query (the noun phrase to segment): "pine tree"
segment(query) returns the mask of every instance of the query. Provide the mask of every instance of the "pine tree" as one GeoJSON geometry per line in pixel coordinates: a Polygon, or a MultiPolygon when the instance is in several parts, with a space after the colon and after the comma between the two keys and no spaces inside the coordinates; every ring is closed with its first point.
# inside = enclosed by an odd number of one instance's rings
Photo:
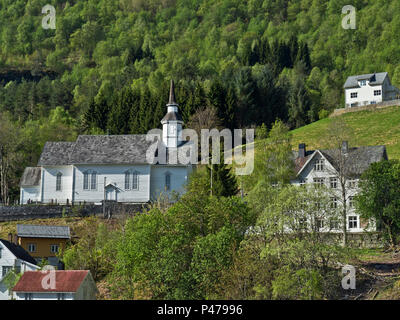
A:
{"type": "Polygon", "coordinates": [[[211,192],[213,196],[221,196],[228,197],[236,195],[238,191],[238,186],[236,176],[232,173],[232,169],[228,165],[224,163],[223,154],[221,151],[220,158],[220,164],[212,164],[207,166],[208,176],[210,180],[213,179],[210,183],[211,187],[211,192]]]}

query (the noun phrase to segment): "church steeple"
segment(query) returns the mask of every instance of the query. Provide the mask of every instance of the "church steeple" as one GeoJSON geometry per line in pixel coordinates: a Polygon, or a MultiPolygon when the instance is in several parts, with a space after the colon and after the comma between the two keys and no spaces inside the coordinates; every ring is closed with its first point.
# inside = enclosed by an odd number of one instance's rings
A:
{"type": "Polygon", "coordinates": [[[176,103],[175,94],[174,81],[171,79],[170,86],[169,101],[167,105],[167,113],[161,121],[163,128],[163,141],[167,147],[175,147],[179,146],[182,140],[182,127],[183,121],[181,116],[178,111],[178,104],[176,103]]]}
{"type": "Polygon", "coordinates": [[[169,101],[167,105],[167,106],[170,105],[177,105],[175,106],[179,105],[176,103],[175,95],[174,82],[171,78],[170,87],[169,101]]]}

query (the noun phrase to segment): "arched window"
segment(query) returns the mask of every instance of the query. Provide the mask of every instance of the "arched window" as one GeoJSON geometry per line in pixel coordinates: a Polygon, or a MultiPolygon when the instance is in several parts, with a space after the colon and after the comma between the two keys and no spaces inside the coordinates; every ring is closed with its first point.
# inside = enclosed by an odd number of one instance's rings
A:
{"type": "Polygon", "coordinates": [[[90,172],[86,171],[84,173],[83,185],[83,189],[85,190],[89,190],[89,173],[90,172]]]}
{"type": "Polygon", "coordinates": [[[59,173],[57,173],[56,178],[56,191],[61,191],[62,183],[62,175],[59,171],[59,173]]]}
{"type": "Polygon", "coordinates": [[[171,189],[171,175],[168,171],[165,175],[165,190],[168,191],[171,189]]]}
{"type": "Polygon", "coordinates": [[[125,189],[128,190],[130,189],[130,171],[126,171],[125,174],[125,189]]]}
{"type": "Polygon", "coordinates": [[[136,170],[134,173],[133,171],[132,178],[132,189],[134,190],[138,190],[139,188],[138,173],[136,170]]]}
{"type": "Polygon", "coordinates": [[[93,171],[91,174],[91,190],[96,190],[97,188],[97,172],[93,171]]]}

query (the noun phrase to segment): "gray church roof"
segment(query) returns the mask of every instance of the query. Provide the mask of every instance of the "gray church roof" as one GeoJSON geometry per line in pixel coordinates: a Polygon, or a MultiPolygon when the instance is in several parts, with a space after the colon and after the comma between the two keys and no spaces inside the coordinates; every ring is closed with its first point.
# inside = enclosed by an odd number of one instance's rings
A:
{"type": "Polygon", "coordinates": [[[74,164],[146,164],[146,153],[148,149],[154,142],[146,140],[146,135],[80,135],[77,140],[69,161],[74,164]]]}
{"type": "Polygon", "coordinates": [[[23,177],[22,175],[20,186],[38,186],[40,185],[41,177],[41,168],[39,167],[28,167],[24,169],[23,177]]]}
{"type": "MultiPolygon", "coordinates": [[[[149,164],[146,153],[155,142],[146,140],[146,135],[80,135],[75,143],[67,143],[72,147],[68,149],[68,153],[65,153],[60,146],[65,146],[61,143],[47,143],[40,158],[39,165],[68,165],[73,164],[77,165],[92,164],[149,164]]],[[[162,142],[155,148],[154,153],[157,157],[157,150],[162,150],[166,147],[162,142]]],[[[184,164],[183,159],[179,153],[177,164],[184,164]]],[[[183,148],[187,149],[189,144],[183,143],[177,150],[183,148]]],[[[172,160],[168,159],[167,164],[173,164],[172,160]]]]}
{"type": "Polygon", "coordinates": [[[351,88],[358,88],[359,86],[358,81],[363,80],[368,80],[370,81],[369,85],[379,85],[383,84],[384,81],[388,74],[387,72],[384,72],[380,73],[374,73],[370,74],[358,75],[348,77],[344,85],[344,89],[351,88]]]}
{"type": "Polygon", "coordinates": [[[70,228],[67,226],[57,226],[37,225],[33,225],[17,224],[17,233],[18,237],[28,237],[51,238],[59,238],[70,239],[70,228]]]}
{"type": "Polygon", "coordinates": [[[75,145],[75,142],[46,142],[42,153],[38,163],[39,166],[46,165],[66,165],[70,164],[69,159],[75,145]]]}

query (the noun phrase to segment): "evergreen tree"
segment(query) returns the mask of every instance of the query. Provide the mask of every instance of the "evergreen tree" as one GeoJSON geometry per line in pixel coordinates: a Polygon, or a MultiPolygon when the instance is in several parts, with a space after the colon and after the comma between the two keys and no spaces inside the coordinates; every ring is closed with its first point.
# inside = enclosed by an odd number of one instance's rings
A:
{"type": "Polygon", "coordinates": [[[221,151],[220,160],[220,164],[212,164],[207,166],[208,175],[210,180],[213,179],[210,181],[212,196],[219,196],[228,197],[236,195],[238,191],[238,185],[236,177],[232,172],[232,169],[228,165],[224,163],[223,154],[221,151]]]}

